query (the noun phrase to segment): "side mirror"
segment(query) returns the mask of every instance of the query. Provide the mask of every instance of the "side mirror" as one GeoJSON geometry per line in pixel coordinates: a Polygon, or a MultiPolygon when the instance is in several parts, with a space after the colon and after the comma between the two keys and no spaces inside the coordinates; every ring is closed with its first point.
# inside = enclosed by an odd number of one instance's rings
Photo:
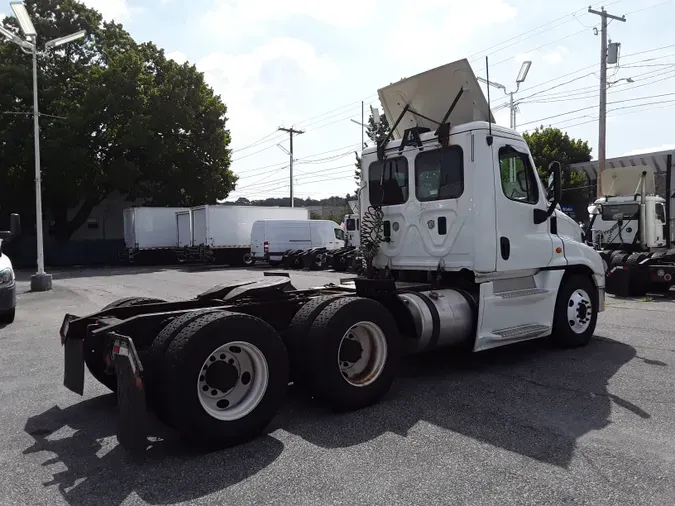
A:
{"type": "Polygon", "coordinates": [[[553,161],[549,166],[549,198],[552,198],[549,204],[549,208],[545,211],[541,209],[534,209],[534,223],[539,224],[544,223],[554,212],[561,199],[562,191],[562,179],[561,175],[562,171],[560,163],[557,161],[553,161]]]}
{"type": "Polygon", "coordinates": [[[587,207],[587,211],[589,215],[598,215],[602,214],[602,207],[601,203],[596,205],[591,205],[587,207]]]}

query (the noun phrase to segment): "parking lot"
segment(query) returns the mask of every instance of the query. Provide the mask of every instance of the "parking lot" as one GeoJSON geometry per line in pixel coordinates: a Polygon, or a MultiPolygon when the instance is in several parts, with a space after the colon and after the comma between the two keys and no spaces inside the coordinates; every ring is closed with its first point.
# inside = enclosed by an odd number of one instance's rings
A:
{"type": "MultiPolygon", "coordinates": [[[[53,292],[29,293],[28,273],[19,274],[19,304],[15,323],[0,330],[0,490],[4,491],[0,504],[127,504],[312,505],[583,504],[672,504],[675,490],[675,300],[651,298],[629,301],[608,298],[607,311],[600,316],[595,338],[587,348],[561,352],[536,342],[469,356],[450,351],[406,359],[399,379],[383,403],[361,411],[336,415],[319,408],[290,389],[285,407],[263,436],[246,445],[208,454],[197,454],[182,446],[168,429],[157,425],[152,433],[160,438],[141,463],[130,459],[115,442],[115,397],[87,374],[84,399],[62,387],[63,362],[58,330],[64,313],[89,313],[118,298],[133,295],[178,299],[190,297],[219,282],[264,275],[262,269],[119,268],[111,269],[54,272],[53,292]]],[[[339,280],[341,274],[292,272],[294,286],[304,288],[339,280]]]]}

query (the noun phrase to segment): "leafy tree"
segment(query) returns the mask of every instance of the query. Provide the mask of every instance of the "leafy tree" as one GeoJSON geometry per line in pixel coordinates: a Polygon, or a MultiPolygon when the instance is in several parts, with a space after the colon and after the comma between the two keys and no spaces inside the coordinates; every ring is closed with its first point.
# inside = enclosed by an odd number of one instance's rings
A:
{"type": "MultiPolygon", "coordinates": [[[[99,13],[74,0],[25,0],[26,5],[39,35],[38,75],[40,106],[40,134],[44,209],[54,222],[54,234],[58,240],[67,240],[87,219],[93,208],[113,192],[154,205],[194,205],[226,197],[234,188],[237,179],[230,170],[230,135],[226,127],[226,107],[207,85],[195,66],[187,63],[180,65],[166,58],[163,50],[151,43],[137,44],[120,24],[104,22],[99,13]],[[44,42],[82,29],[86,30],[86,37],[57,50],[45,51],[44,42]]],[[[34,207],[33,176],[32,76],[31,59],[13,44],[1,44],[0,49],[0,112],[0,175],[0,186],[14,189],[4,210],[15,209],[29,214],[34,207]]],[[[5,18],[4,26],[20,34],[15,18],[5,18]]]]}
{"type": "Polygon", "coordinates": [[[570,164],[591,161],[591,149],[587,141],[572,138],[566,133],[557,128],[541,126],[533,132],[523,134],[531,152],[539,173],[545,182],[548,177],[548,165],[555,160],[559,161],[563,170],[562,176],[563,190],[561,203],[574,206],[578,217],[584,217],[584,212],[579,212],[580,208],[585,210],[589,197],[592,192],[591,183],[586,173],[569,170],[570,164]]]}
{"type": "MultiPolygon", "coordinates": [[[[389,125],[385,114],[380,114],[380,122],[378,126],[375,122],[372,113],[371,114],[368,120],[366,130],[366,134],[371,141],[376,142],[377,139],[382,138],[388,133],[389,125]]],[[[354,178],[358,189],[361,184],[361,158],[357,150],[355,153],[356,160],[355,165],[355,173],[354,178]]]]}

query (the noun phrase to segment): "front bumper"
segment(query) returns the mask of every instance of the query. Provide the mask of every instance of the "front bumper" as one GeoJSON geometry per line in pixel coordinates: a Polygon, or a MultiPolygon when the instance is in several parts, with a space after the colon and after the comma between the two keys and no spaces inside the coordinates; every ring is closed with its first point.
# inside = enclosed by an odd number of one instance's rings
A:
{"type": "Polygon", "coordinates": [[[4,287],[0,287],[0,312],[9,311],[16,307],[16,284],[14,281],[11,285],[4,287]]]}

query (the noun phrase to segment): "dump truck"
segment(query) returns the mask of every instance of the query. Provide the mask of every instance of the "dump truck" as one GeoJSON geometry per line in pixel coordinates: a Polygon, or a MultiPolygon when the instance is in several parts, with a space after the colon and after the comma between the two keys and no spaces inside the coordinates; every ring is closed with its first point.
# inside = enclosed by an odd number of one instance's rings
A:
{"type": "Polygon", "coordinates": [[[247,442],[261,434],[282,406],[289,383],[299,384],[315,400],[336,411],[362,410],[381,400],[396,379],[401,356],[452,347],[474,353],[531,339],[546,339],[560,347],[582,347],[590,341],[605,300],[605,274],[600,254],[590,246],[559,232],[556,210],[561,194],[561,164],[552,163],[546,186],[540,179],[527,144],[519,132],[497,125],[468,60],[463,59],[397,82],[377,91],[391,131],[362,152],[362,184],[359,192],[360,246],[364,274],[347,281],[297,290],[290,276],[270,275],[221,284],[186,300],[170,302],[133,296],[114,301],[92,315],[65,314],[59,334],[64,349],[65,387],[82,395],[86,367],[93,377],[117,393],[117,439],[129,451],[143,451],[147,445],[147,409],[193,444],[211,450],[247,442]]]}

